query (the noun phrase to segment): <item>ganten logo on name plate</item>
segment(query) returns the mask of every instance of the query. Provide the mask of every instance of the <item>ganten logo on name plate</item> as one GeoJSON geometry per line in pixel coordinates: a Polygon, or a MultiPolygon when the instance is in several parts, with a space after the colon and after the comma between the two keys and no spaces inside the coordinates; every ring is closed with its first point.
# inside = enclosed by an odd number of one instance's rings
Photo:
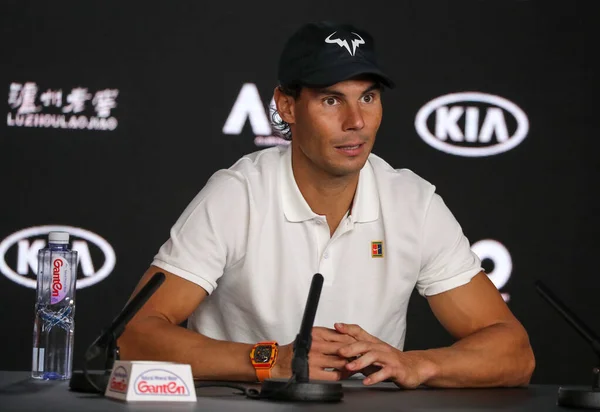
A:
{"type": "Polygon", "coordinates": [[[162,369],[151,369],[141,373],[136,379],[134,385],[135,393],[139,395],[153,395],[190,396],[190,391],[182,378],[172,372],[162,369]]]}
{"type": "Polygon", "coordinates": [[[383,257],[383,241],[372,241],[371,248],[372,257],[375,258],[379,258],[383,257]]]}

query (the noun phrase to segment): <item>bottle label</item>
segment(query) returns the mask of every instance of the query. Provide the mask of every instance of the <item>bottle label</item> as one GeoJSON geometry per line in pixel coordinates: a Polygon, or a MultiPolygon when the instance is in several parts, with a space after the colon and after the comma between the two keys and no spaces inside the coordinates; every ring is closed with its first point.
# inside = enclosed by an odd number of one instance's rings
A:
{"type": "Polygon", "coordinates": [[[68,261],[61,257],[52,258],[52,266],[51,264],[52,272],[51,295],[51,304],[55,304],[58,303],[64,299],[66,295],[71,273],[68,261]]]}

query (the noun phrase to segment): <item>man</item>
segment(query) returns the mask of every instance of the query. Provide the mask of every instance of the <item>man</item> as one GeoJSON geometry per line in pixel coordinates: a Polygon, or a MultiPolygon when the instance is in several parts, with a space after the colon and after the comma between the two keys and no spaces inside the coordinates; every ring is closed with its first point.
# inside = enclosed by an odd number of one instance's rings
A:
{"type": "Polygon", "coordinates": [[[480,265],[460,227],[431,184],[407,170],[396,170],[370,152],[382,118],[381,91],[394,84],[377,66],[371,35],[351,26],[322,23],[305,25],[289,39],[279,61],[279,84],[274,93],[279,121],[291,135],[291,146],[271,148],[242,157],[233,167],[215,173],[173,226],[170,238],[160,249],[135,292],[157,271],[165,272],[166,281],[130,323],[119,341],[122,359],[166,360],[191,364],[195,378],[252,381],[291,376],[292,341],[297,335],[313,273],[321,273],[325,280],[316,317],[309,360],[311,379],[339,380],[361,371],[367,386],[390,378],[400,387],[413,388],[422,385],[449,387],[515,386],[528,384],[535,362],[526,331],[513,316],[480,265]],[[437,319],[458,341],[448,348],[403,352],[408,301],[415,286],[428,301],[437,319]],[[188,319],[188,329],[176,326],[188,319]]]}

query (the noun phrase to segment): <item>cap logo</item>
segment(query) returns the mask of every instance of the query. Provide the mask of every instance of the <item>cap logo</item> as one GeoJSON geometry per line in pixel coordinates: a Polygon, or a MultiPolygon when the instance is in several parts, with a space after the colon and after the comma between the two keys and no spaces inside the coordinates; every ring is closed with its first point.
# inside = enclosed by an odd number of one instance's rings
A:
{"type": "Polygon", "coordinates": [[[351,56],[354,56],[357,48],[362,44],[365,44],[365,42],[356,32],[350,32],[354,35],[359,38],[351,39],[352,51],[346,39],[342,40],[340,37],[335,38],[331,38],[338,32],[336,30],[325,39],[325,43],[333,44],[337,44],[341,47],[345,47],[351,56]]]}

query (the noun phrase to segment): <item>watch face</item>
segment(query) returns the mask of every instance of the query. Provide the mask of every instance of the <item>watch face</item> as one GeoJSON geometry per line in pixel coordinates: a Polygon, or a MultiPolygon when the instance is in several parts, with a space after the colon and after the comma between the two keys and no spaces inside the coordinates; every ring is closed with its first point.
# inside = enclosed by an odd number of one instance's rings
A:
{"type": "Polygon", "coordinates": [[[259,346],[255,349],[254,356],[254,361],[258,363],[265,363],[269,362],[271,355],[272,351],[272,347],[270,346],[259,346]]]}

